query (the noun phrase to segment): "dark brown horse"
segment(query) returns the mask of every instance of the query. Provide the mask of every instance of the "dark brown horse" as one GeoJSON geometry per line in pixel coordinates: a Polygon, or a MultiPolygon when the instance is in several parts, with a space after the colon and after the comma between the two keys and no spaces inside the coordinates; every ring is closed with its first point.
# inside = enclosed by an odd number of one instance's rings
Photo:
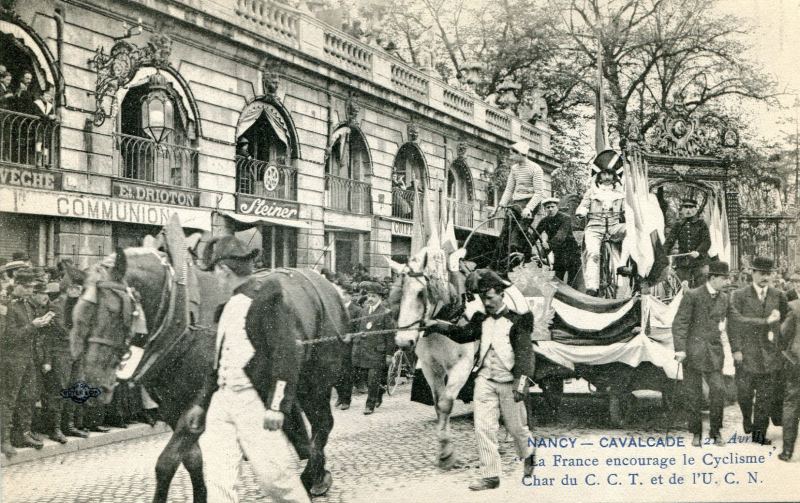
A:
{"type": "MultiPolygon", "coordinates": [[[[148,334],[156,332],[170,314],[167,308],[170,299],[163,294],[169,290],[171,271],[163,253],[149,248],[132,248],[108,258],[90,270],[85,283],[85,293],[75,306],[72,339],[74,355],[82,355],[83,376],[90,385],[101,389],[98,404],[108,404],[113,397],[118,364],[129,348],[132,326],[140,308],[145,317],[148,334]]],[[[212,364],[216,334],[213,317],[217,306],[226,300],[219,292],[213,274],[195,270],[198,289],[201,294],[196,319],[192,320],[193,327],[180,334],[167,330],[162,331],[159,336],[177,342],[168,353],[162,355],[157,372],[147,375],[140,381],[158,404],[163,420],[173,429],[173,434],[159,457],[156,468],[157,485],[154,501],[165,503],[171,481],[178,466],[183,463],[192,481],[194,502],[206,502],[206,492],[203,478],[201,453],[197,443],[198,435],[190,432],[183,416],[199,390],[199,386],[212,364]]]]}
{"type": "MultiPolygon", "coordinates": [[[[73,354],[82,354],[86,383],[101,389],[99,403],[108,403],[112,399],[118,364],[129,347],[132,328],[136,326],[137,310],[141,309],[146,321],[149,338],[142,362],[133,378],[143,385],[159,405],[163,419],[173,428],[173,433],[156,466],[157,485],[154,502],[165,502],[171,481],[179,464],[183,463],[192,480],[194,502],[206,502],[206,492],[202,474],[202,457],[197,441],[199,435],[190,432],[185,416],[213,362],[216,333],[213,317],[219,305],[224,302],[213,275],[190,267],[188,278],[196,274],[195,288],[200,293],[199,306],[181,311],[181,291],[163,254],[147,248],[131,248],[108,258],[89,273],[85,293],[74,310],[75,323],[72,334],[73,354]],[[137,307],[132,291],[137,292],[142,304],[137,307]],[[190,322],[182,326],[185,317],[190,322]]],[[[297,417],[303,409],[312,427],[312,434],[307,450],[298,449],[300,457],[310,459],[301,478],[311,494],[323,494],[331,484],[331,475],[325,469],[324,448],[333,425],[330,398],[331,389],[339,374],[341,344],[337,339],[346,332],[348,318],[341,299],[333,286],[319,275],[310,271],[293,280],[292,290],[297,297],[290,304],[299,321],[306,329],[306,339],[325,338],[334,341],[306,346],[306,359],[300,374],[297,417]]],[[[283,274],[275,273],[260,279],[261,284],[287,283],[283,274]]]]}

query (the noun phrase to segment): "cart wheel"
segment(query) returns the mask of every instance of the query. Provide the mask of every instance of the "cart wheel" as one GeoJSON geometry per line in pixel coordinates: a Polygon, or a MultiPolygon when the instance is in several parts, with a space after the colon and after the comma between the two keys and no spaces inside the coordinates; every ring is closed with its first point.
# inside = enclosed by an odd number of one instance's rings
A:
{"type": "Polygon", "coordinates": [[[387,372],[387,378],[386,389],[387,395],[391,396],[394,392],[399,384],[399,380],[402,369],[402,351],[398,349],[393,356],[387,372]]]}

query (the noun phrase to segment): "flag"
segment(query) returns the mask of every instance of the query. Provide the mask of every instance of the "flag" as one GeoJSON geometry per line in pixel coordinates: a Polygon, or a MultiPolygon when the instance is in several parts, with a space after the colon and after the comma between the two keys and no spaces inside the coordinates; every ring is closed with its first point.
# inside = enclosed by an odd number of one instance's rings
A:
{"type": "Polygon", "coordinates": [[[441,247],[438,219],[436,214],[437,206],[436,210],[430,196],[435,193],[432,191],[427,191],[423,193],[423,212],[425,235],[427,242],[427,246],[432,249],[440,249],[441,247]]]}
{"type": "Polygon", "coordinates": [[[631,152],[627,158],[627,171],[625,179],[625,201],[626,235],[623,242],[623,263],[629,256],[637,265],[638,274],[642,277],[656,278],[661,272],[666,263],[666,255],[663,249],[664,235],[664,225],[663,215],[655,195],[650,193],[645,161],[638,152],[631,152]]]}
{"type": "Polygon", "coordinates": [[[454,223],[454,209],[452,205],[448,209],[444,226],[442,234],[442,247],[449,256],[458,249],[458,242],[455,234],[454,223]]]}
{"type": "Polygon", "coordinates": [[[729,232],[726,212],[724,198],[714,194],[712,204],[707,204],[704,214],[704,219],[708,224],[710,236],[710,247],[708,251],[709,257],[716,257],[722,261],[728,261],[730,258],[730,249],[729,232]]]}
{"type": "Polygon", "coordinates": [[[606,149],[606,125],[604,109],[603,80],[603,66],[602,45],[599,39],[597,41],[598,46],[596,59],[597,67],[597,84],[595,104],[595,140],[596,154],[606,149]]]}
{"type": "Polygon", "coordinates": [[[410,256],[416,256],[420,250],[426,246],[424,223],[423,213],[422,208],[419,203],[420,201],[420,194],[415,190],[412,194],[412,213],[413,217],[412,222],[411,245],[410,256]]]}

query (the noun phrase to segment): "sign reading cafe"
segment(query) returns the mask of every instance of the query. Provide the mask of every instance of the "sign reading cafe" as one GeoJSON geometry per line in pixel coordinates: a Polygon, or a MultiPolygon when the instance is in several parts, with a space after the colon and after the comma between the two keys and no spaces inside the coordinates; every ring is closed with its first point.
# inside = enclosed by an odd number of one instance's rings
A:
{"type": "Polygon", "coordinates": [[[236,209],[237,213],[248,215],[281,219],[298,219],[299,215],[299,204],[285,201],[280,201],[271,199],[254,197],[249,195],[239,194],[237,197],[237,202],[236,209]]]}

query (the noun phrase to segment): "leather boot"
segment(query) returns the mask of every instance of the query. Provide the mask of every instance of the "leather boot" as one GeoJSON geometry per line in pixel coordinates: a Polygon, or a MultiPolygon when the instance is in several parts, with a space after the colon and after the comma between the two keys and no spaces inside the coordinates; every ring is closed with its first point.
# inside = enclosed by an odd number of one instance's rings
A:
{"type": "Polygon", "coordinates": [[[42,441],[35,438],[30,431],[25,431],[21,436],[20,440],[20,444],[24,447],[32,447],[36,449],[41,449],[44,445],[42,441]]]}
{"type": "Polygon", "coordinates": [[[64,444],[68,441],[66,437],[62,431],[58,428],[56,428],[47,436],[52,440],[61,444],[64,444]]]}
{"type": "Polygon", "coordinates": [[[86,432],[75,427],[74,423],[68,422],[61,431],[67,436],[82,438],[86,438],[90,435],[86,432]]]}

